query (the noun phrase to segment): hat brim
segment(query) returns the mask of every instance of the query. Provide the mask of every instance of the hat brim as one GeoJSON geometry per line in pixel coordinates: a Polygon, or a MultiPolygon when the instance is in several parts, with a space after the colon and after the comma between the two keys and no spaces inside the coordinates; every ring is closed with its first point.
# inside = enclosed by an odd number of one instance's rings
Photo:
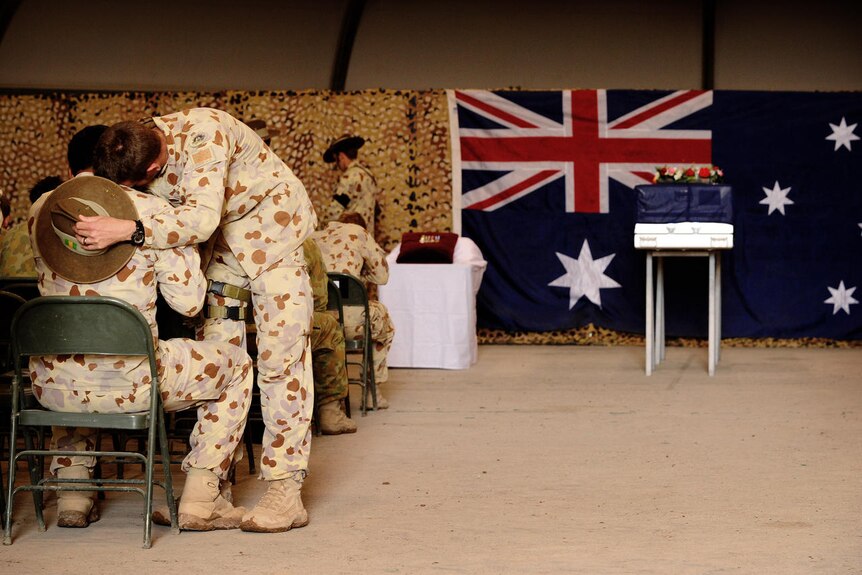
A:
{"type": "Polygon", "coordinates": [[[78,254],[65,247],[61,239],[53,229],[51,214],[52,207],[58,202],[68,198],[77,198],[97,202],[114,218],[129,220],[138,220],[138,214],[134,204],[126,191],[114,182],[97,176],[82,176],[71,179],[46,195],[36,219],[34,230],[37,247],[44,262],[51,270],[64,279],[77,283],[87,284],[105,280],[113,276],[128,263],[137,247],[129,243],[119,243],[109,247],[103,254],[88,256],[78,254]]]}
{"type": "Polygon", "coordinates": [[[359,149],[364,145],[365,139],[359,136],[343,136],[331,144],[323,154],[324,163],[331,163],[335,161],[336,155],[339,151],[346,149],[359,149]]]}

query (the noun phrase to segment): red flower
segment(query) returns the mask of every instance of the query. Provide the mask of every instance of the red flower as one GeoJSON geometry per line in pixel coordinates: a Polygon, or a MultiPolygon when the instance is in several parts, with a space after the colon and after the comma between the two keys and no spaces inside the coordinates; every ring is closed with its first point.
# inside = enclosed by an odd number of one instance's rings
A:
{"type": "Polygon", "coordinates": [[[699,169],[698,173],[698,177],[704,179],[706,179],[710,177],[711,173],[710,168],[705,166],[699,169]]]}
{"type": "Polygon", "coordinates": [[[695,177],[696,172],[695,171],[693,167],[690,167],[685,170],[684,175],[686,177],[695,177]]]}

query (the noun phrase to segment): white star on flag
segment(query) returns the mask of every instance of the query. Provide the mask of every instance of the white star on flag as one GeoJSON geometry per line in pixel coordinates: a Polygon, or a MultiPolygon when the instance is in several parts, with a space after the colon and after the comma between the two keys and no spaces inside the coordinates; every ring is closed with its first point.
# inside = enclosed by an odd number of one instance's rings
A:
{"type": "Polygon", "coordinates": [[[823,302],[833,304],[833,315],[837,314],[838,310],[841,309],[849,315],[850,313],[850,305],[859,303],[852,295],[855,291],[856,287],[852,287],[846,290],[842,279],[838,288],[826,287],[832,295],[823,302]]]}
{"type": "Polygon", "coordinates": [[[851,141],[859,140],[861,138],[853,133],[857,125],[858,124],[847,125],[844,117],[843,116],[839,125],[829,123],[833,133],[824,139],[835,141],[834,152],[844,145],[851,152],[851,141]]]}
{"type": "Polygon", "coordinates": [[[580,298],[585,296],[593,303],[601,307],[601,300],[600,289],[607,288],[617,288],[622,287],[619,283],[604,274],[605,270],[616,255],[612,254],[594,260],[587,239],[582,246],[578,260],[557,252],[555,253],[567,272],[548,284],[551,287],[569,287],[569,309],[572,309],[580,298]]]}
{"type": "Polygon", "coordinates": [[[761,187],[767,196],[758,203],[768,205],[768,215],[777,210],[783,215],[785,215],[784,205],[789,205],[795,203],[787,197],[792,187],[781,188],[777,180],[771,190],[769,188],[761,187]]]}

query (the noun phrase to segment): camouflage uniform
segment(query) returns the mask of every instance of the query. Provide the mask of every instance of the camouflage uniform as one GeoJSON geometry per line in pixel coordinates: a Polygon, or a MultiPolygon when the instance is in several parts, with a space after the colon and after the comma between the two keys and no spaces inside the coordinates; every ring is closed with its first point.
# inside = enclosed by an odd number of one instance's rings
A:
{"type": "MultiPolygon", "coordinates": [[[[207,278],[250,290],[256,328],[258,381],[265,427],[260,477],[267,480],[285,479],[298,471],[306,473],[310,448],[310,425],[313,403],[310,339],[312,312],[311,290],[304,264],[302,243],[316,225],[316,216],[302,183],[250,128],[225,112],[202,107],[152,119],[152,124],[166,136],[168,160],[162,175],[151,183],[149,191],[170,201],[176,210],[144,221],[147,243],[159,247],[173,247],[208,241],[214,252],[206,270],[207,278]]],[[[205,341],[228,341],[245,348],[246,328],[243,321],[208,318],[202,328],[205,341]]],[[[209,305],[243,306],[240,301],[209,292],[209,305]]]]}
{"type": "Polygon", "coordinates": [[[333,201],[327,213],[326,222],[336,220],[342,212],[347,211],[359,213],[364,219],[366,223],[366,228],[371,237],[374,238],[376,200],[378,192],[377,182],[371,171],[365,166],[354,160],[341,176],[338,182],[334,195],[339,195],[343,194],[350,198],[348,205],[344,207],[337,202],[333,201]]]}
{"type": "Polygon", "coordinates": [[[0,277],[36,277],[36,271],[26,222],[20,222],[7,230],[0,238],[0,277]]]}
{"type": "MultiPolygon", "coordinates": [[[[323,230],[316,231],[313,236],[319,247],[328,271],[350,274],[368,283],[385,284],[388,280],[388,265],[385,252],[364,229],[357,225],[330,221],[323,230]]],[[[385,306],[377,300],[371,300],[368,305],[371,316],[371,334],[374,345],[374,359],[375,379],[376,383],[384,383],[389,379],[386,359],[394,337],[395,330],[385,306]]],[[[349,338],[361,340],[364,322],[364,311],[354,306],[345,308],[345,330],[349,338]]]]}
{"type": "Polygon", "coordinates": [[[314,296],[313,326],[311,341],[315,396],[318,406],[345,398],[348,393],[347,373],[344,340],[344,332],[336,318],[327,313],[328,297],[328,278],[320,250],[313,239],[309,238],[303,243],[304,252],[314,296]]]}
{"type": "MultiPolygon", "coordinates": [[[[196,247],[188,247],[163,250],[141,247],[118,273],[106,280],[90,284],[77,284],[59,277],[46,266],[33,239],[32,243],[40,290],[43,295],[94,295],[111,296],[127,301],[139,310],[148,321],[155,339],[161,396],[167,412],[197,406],[198,422],[190,436],[191,449],[181,468],[209,469],[225,480],[234,455],[242,453],[237,448],[244,430],[253,384],[252,361],[243,349],[221,343],[176,339],[159,342],[155,314],[157,287],[172,306],[186,316],[200,312],[206,287],[196,247]]],[[[136,412],[148,409],[151,383],[148,358],[107,356],[47,356],[30,360],[30,371],[35,396],[42,405],[55,411],[114,412],[136,412]]],[[[94,448],[94,433],[90,429],[58,429],[53,439],[59,448],[81,451],[94,448]]],[[[162,199],[129,190],[130,195],[141,217],[148,217],[171,208],[162,199]]],[[[93,457],[56,458],[51,465],[51,470],[74,465],[94,466],[93,457]]],[[[49,194],[44,194],[31,208],[28,220],[31,231],[37,215],[49,194]]]]}

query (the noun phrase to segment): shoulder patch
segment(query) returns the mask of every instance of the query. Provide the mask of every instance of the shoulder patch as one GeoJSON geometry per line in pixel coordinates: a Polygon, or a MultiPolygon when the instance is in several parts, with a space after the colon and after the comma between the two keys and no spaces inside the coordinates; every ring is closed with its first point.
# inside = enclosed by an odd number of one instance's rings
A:
{"type": "Polygon", "coordinates": [[[194,165],[200,165],[212,161],[214,157],[212,150],[208,148],[204,148],[206,149],[199,150],[195,152],[191,155],[194,165]]]}

